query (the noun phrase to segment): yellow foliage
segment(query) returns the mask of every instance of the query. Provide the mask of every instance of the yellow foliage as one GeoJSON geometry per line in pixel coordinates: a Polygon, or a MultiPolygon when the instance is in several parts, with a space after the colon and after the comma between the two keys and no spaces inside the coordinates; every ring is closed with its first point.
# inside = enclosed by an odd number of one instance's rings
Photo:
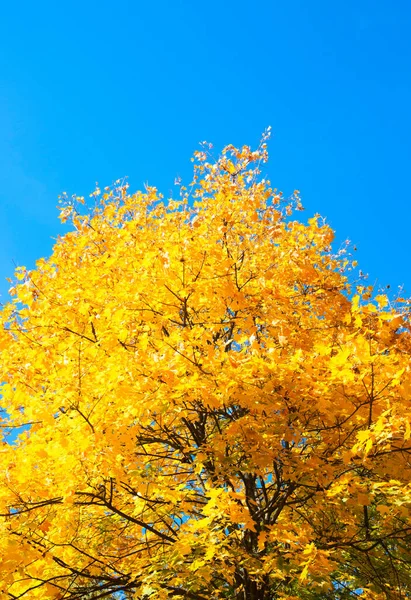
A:
{"type": "Polygon", "coordinates": [[[123,181],[93,196],[94,209],[80,208],[77,201],[62,204],[61,219],[72,221],[74,228],[58,241],[50,258],[39,260],[35,270],[17,269],[13,301],[2,309],[0,336],[3,428],[27,424],[29,428],[14,444],[1,445],[0,528],[1,598],[79,599],[123,592],[129,598],[285,598],[314,598],[316,593],[329,593],[339,582],[369,597],[370,563],[382,574],[373,597],[389,589],[394,599],[407,589],[411,498],[410,439],[411,382],[409,321],[406,312],[382,295],[367,303],[373,290],[361,289],[353,297],[343,257],[332,252],[333,231],[316,216],[304,224],[292,219],[292,210],[301,208],[298,192],[288,201],[259,176],[258,165],[267,158],[265,137],[258,151],[228,147],[216,163],[209,162],[207,147],[197,155],[193,184],[167,203],[153,187],[131,195],[123,181]]]}

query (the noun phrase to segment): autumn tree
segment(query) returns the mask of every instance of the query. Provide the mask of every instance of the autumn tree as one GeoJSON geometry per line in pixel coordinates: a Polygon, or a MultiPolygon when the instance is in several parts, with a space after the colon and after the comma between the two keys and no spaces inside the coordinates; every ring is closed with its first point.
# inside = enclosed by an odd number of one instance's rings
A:
{"type": "Polygon", "coordinates": [[[392,300],[355,280],[348,252],[332,250],[333,231],[317,216],[304,223],[295,219],[293,210],[301,208],[297,192],[287,201],[259,173],[267,158],[265,136],[258,150],[226,148],[219,159],[210,158],[208,145],[195,155],[194,182],[181,188],[177,200],[165,201],[153,187],[131,195],[124,181],[96,193],[86,207],[79,198],[62,202],[61,217],[72,222],[72,230],[56,242],[51,258],[38,260],[35,271],[18,268],[13,300],[2,308],[0,336],[4,442],[1,448],[0,526],[0,599],[82,599],[86,598],[218,600],[339,599],[397,599],[409,597],[411,549],[411,411],[410,330],[407,301],[392,300]],[[14,445],[7,442],[8,430],[26,424],[14,445]]]}

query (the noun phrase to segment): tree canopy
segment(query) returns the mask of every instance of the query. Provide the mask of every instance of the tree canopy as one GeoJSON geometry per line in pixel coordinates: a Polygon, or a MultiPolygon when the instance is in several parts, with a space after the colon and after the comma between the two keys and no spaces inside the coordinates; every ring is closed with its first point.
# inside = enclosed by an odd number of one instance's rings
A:
{"type": "Polygon", "coordinates": [[[332,249],[333,231],[318,215],[303,223],[293,215],[301,207],[298,191],[287,200],[259,173],[267,158],[266,135],[258,149],[227,147],[215,161],[207,144],[195,156],[194,180],[187,188],[180,185],[178,199],[165,201],[155,188],[131,194],[125,181],[95,192],[91,201],[63,198],[60,217],[73,223],[72,231],[59,238],[49,259],[38,260],[35,270],[17,269],[12,301],[2,307],[0,329],[3,443],[1,447],[0,528],[0,599],[52,599],[113,598],[201,600],[231,598],[238,600],[397,599],[410,596],[411,502],[411,340],[407,301],[376,293],[354,276],[355,264],[347,251],[332,249]],[[11,428],[27,425],[14,444],[6,441],[11,428]]]}

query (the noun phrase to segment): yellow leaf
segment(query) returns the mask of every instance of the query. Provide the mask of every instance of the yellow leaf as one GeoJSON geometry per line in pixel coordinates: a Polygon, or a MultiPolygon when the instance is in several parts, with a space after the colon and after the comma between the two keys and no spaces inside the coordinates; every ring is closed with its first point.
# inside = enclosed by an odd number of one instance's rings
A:
{"type": "Polygon", "coordinates": [[[357,497],[358,504],[364,506],[369,506],[370,504],[370,500],[368,495],[364,493],[359,493],[357,497]]]}

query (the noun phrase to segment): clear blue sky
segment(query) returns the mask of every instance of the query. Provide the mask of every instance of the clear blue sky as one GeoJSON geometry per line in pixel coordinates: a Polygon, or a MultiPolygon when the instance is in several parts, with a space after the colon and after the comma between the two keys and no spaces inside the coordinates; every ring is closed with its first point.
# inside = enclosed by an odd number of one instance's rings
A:
{"type": "Polygon", "coordinates": [[[62,231],[56,216],[57,195],[63,191],[85,195],[92,191],[97,180],[103,186],[127,174],[132,189],[140,189],[147,180],[167,195],[177,174],[188,180],[191,172],[190,158],[200,140],[212,141],[218,150],[227,143],[256,145],[264,128],[272,125],[271,160],[266,172],[275,186],[287,193],[300,189],[307,217],[317,212],[327,217],[341,241],[349,237],[357,246],[361,269],[370,274],[370,281],[395,288],[402,283],[411,294],[410,252],[411,98],[411,3],[407,0],[349,0],[338,2],[328,0],[194,1],[56,1],[3,2],[0,26],[0,291],[4,298],[9,286],[4,278],[13,274],[14,263],[32,267],[37,258],[51,254],[52,238],[62,231]]]}

